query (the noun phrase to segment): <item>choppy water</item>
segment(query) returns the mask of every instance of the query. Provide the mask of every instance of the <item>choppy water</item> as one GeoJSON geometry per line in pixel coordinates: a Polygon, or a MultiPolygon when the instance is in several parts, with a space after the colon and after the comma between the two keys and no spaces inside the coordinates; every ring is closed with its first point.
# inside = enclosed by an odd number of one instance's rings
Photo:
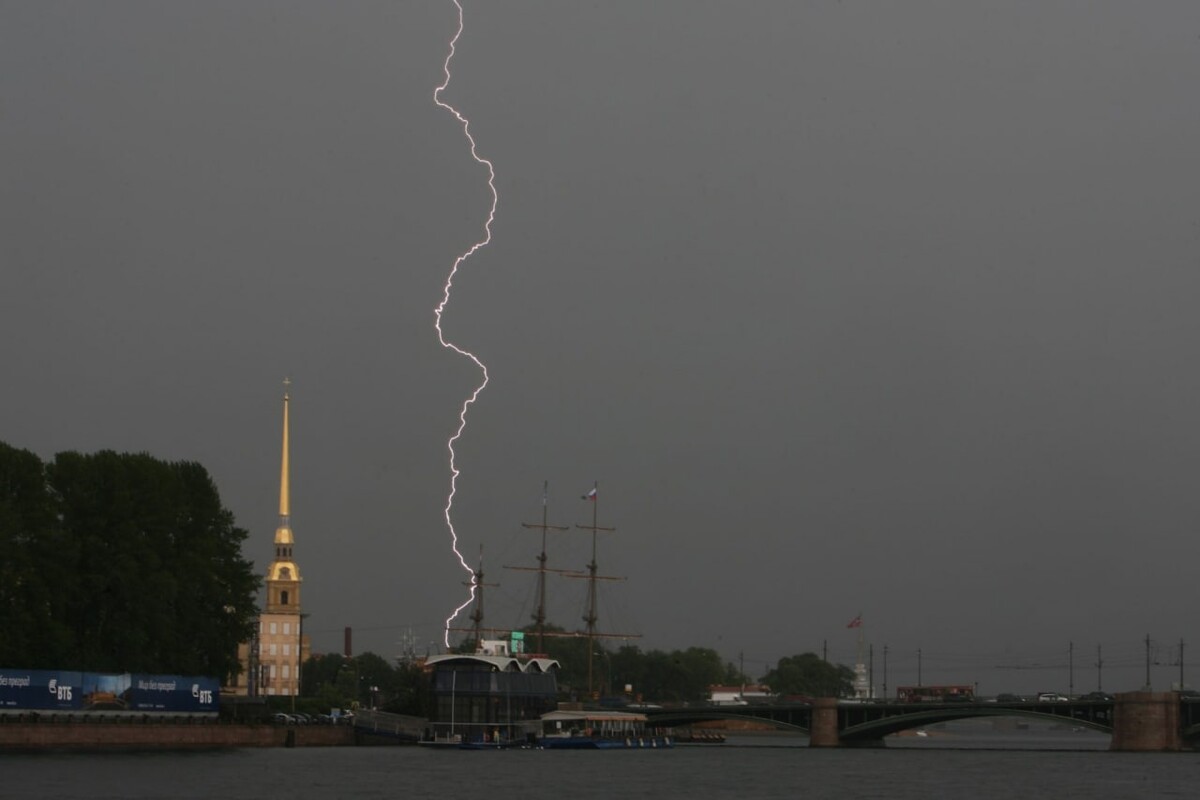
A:
{"type": "Polygon", "coordinates": [[[261,749],[198,753],[0,755],[0,798],[205,798],[310,800],[336,798],[457,798],[479,796],[533,800],[628,797],[679,798],[888,798],[898,800],[913,798],[1087,798],[1091,800],[1200,796],[1200,754],[1132,754],[1107,752],[1108,737],[1071,731],[1034,731],[1002,734],[975,729],[948,729],[923,737],[891,738],[888,748],[867,750],[817,750],[804,747],[805,740],[779,737],[732,739],[725,745],[681,746],[669,751],[450,751],[413,747],[261,749]]]}

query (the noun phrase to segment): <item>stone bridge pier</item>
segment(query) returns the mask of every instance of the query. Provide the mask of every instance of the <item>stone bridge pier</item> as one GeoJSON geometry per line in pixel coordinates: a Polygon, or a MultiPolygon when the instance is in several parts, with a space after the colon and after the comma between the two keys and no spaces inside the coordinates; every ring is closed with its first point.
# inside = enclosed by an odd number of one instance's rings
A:
{"type": "Polygon", "coordinates": [[[1179,693],[1171,692],[1143,692],[1120,693],[1115,696],[1113,730],[1110,750],[1131,752],[1178,751],[1185,749],[1182,734],[1179,693]]]}
{"type": "Polygon", "coordinates": [[[838,709],[838,698],[817,698],[813,700],[810,734],[810,747],[837,747],[842,745],[839,732],[838,709]]]}

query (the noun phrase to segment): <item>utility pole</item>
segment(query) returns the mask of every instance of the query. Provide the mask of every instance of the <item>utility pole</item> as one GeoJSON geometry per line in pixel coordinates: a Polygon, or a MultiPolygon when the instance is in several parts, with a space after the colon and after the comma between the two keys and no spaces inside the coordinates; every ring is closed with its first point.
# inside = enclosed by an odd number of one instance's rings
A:
{"type": "Polygon", "coordinates": [[[1150,645],[1151,641],[1148,633],[1145,638],[1145,669],[1146,677],[1144,691],[1151,692],[1151,685],[1150,668],[1151,664],[1150,645]]]}
{"type": "Polygon", "coordinates": [[[1074,698],[1073,683],[1073,641],[1069,641],[1068,656],[1069,654],[1069,671],[1068,694],[1068,698],[1074,698]]]}
{"type": "Polygon", "coordinates": [[[1097,669],[1097,692],[1102,691],[1102,665],[1103,665],[1101,644],[1097,644],[1096,652],[1097,652],[1095,665],[1097,669]]]}
{"type": "Polygon", "coordinates": [[[1182,691],[1186,688],[1184,676],[1184,641],[1181,636],[1179,643],[1179,690],[1182,691]]]}
{"type": "MultiPolygon", "coordinates": [[[[827,649],[827,639],[823,639],[822,658],[823,663],[828,664],[827,649]]],[[[823,686],[824,696],[832,696],[835,691],[828,686],[823,686]]],[[[822,682],[829,679],[828,675],[822,682]]]]}
{"type": "Polygon", "coordinates": [[[917,686],[923,686],[922,675],[922,651],[919,647],[917,651],[918,669],[918,676],[917,686]]]}
{"type": "Polygon", "coordinates": [[[875,695],[874,690],[874,682],[873,671],[874,667],[873,654],[873,643],[869,645],[869,650],[868,693],[868,698],[874,699],[875,695]]]}
{"type": "Polygon", "coordinates": [[[885,643],[883,650],[883,679],[882,683],[883,693],[883,697],[885,701],[888,699],[887,682],[888,647],[889,646],[885,643]]]}

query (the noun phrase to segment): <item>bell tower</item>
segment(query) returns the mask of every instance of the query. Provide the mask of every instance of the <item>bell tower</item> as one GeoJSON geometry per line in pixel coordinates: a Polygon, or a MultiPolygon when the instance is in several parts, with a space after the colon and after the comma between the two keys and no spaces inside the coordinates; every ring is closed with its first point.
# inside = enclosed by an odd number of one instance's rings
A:
{"type": "Polygon", "coordinates": [[[290,380],[284,379],[282,453],[280,479],[279,523],[274,535],[274,557],[267,569],[265,585],[265,603],[260,613],[257,628],[250,641],[241,643],[238,648],[238,659],[241,666],[240,674],[232,676],[228,686],[222,690],[230,694],[255,696],[290,695],[294,699],[299,692],[302,664],[311,652],[309,638],[303,631],[304,615],[301,611],[301,577],[293,555],[294,539],[290,524],[289,451],[289,394],[290,380]]]}

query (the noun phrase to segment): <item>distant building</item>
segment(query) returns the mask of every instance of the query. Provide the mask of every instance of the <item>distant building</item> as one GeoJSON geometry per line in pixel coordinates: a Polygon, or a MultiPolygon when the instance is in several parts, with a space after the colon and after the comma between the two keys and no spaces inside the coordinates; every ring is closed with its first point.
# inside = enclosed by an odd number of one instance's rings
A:
{"type": "Polygon", "coordinates": [[[301,610],[301,575],[293,556],[294,537],[290,526],[289,459],[289,395],[285,392],[283,399],[283,432],[280,489],[279,525],[274,534],[274,558],[268,568],[265,582],[266,598],[265,610],[260,614],[256,635],[249,641],[238,646],[238,659],[243,671],[222,692],[243,696],[297,695],[300,687],[300,666],[310,653],[309,637],[303,633],[303,614],[301,610]]]}

